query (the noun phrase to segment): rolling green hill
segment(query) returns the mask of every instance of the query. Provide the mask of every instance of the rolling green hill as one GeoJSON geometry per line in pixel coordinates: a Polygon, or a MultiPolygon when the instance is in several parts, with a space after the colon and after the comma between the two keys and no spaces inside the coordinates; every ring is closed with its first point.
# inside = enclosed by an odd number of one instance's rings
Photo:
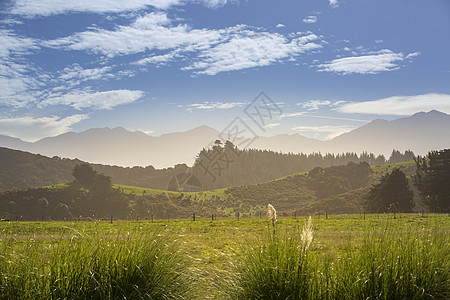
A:
{"type": "MultiPolygon", "coordinates": [[[[113,183],[159,190],[188,191],[211,190],[236,186],[255,184],[277,179],[295,173],[306,172],[316,167],[323,168],[350,163],[368,162],[371,166],[387,162],[383,156],[376,157],[372,154],[364,153],[357,155],[356,153],[328,154],[313,153],[307,154],[280,153],[276,152],[251,149],[242,150],[237,148],[231,143],[227,142],[224,146],[216,145],[211,149],[200,151],[194,166],[190,167],[184,164],[177,165],[172,168],[156,169],[151,166],[143,167],[123,167],[94,164],[90,164],[97,172],[111,177],[113,183]]],[[[0,191],[45,186],[70,182],[72,178],[72,171],[75,165],[87,163],[76,159],[64,159],[56,156],[52,158],[15,150],[0,147],[0,191]]],[[[413,155],[412,151],[407,151],[403,154],[394,150],[388,162],[394,162],[411,159],[413,155]]]]}
{"type": "Polygon", "coordinates": [[[11,219],[34,220],[50,219],[99,218],[146,219],[189,218],[194,214],[198,217],[209,218],[213,215],[220,217],[254,217],[265,216],[267,204],[270,203],[276,207],[280,215],[301,215],[321,213],[337,214],[362,212],[361,200],[367,192],[372,183],[395,166],[403,169],[411,175],[414,170],[414,161],[381,167],[370,167],[367,163],[351,164],[326,168],[316,168],[308,172],[297,173],[275,180],[257,184],[226,188],[209,191],[193,192],[174,192],[115,184],[110,194],[99,202],[94,193],[87,188],[71,183],[0,193],[0,217],[11,219]]]}

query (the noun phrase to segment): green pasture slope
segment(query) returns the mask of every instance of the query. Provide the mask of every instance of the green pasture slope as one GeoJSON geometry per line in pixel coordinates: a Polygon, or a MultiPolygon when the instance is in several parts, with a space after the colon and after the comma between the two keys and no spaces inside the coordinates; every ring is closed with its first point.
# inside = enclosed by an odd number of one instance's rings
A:
{"type": "Polygon", "coordinates": [[[448,299],[450,292],[450,217],[446,215],[431,215],[407,214],[397,215],[386,214],[382,215],[345,215],[317,216],[312,218],[313,240],[309,247],[304,248],[302,230],[307,217],[279,218],[273,228],[268,218],[224,219],[209,219],[157,221],[35,222],[0,222],[0,299],[225,299],[304,299],[448,299]]]}
{"type": "Polygon", "coordinates": [[[380,177],[396,168],[401,170],[409,177],[415,173],[415,161],[410,161],[370,167],[373,172],[367,186],[345,192],[320,199],[316,199],[315,192],[308,187],[306,181],[307,172],[295,173],[278,179],[251,185],[226,188],[200,192],[176,192],[120,185],[113,186],[128,194],[157,196],[163,193],[174,203],[178,203],[188,198],[191,205],[191,213],[202,215],[201,211],[205,210],[223,217],[234,217],[238,211],[241,216],[247,217],[252,216],[258,216],[265,213],[266,202],[274,204],[278,207],[280,212],[290,216],[295,210],[302,214],[331,214],[358,213],[364,211],[361,201],[367,193],[372,184],[377,183],[380,177]]]}

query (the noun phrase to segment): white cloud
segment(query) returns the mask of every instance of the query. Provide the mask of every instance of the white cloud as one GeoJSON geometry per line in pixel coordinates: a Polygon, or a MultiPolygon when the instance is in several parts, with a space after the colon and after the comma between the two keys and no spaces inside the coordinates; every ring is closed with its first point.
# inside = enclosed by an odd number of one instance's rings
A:
{"type": "Polygon", "coordinates": [[[231,1],[225,0],[198,0],[196,1],[210,8],[219,8],[224,6],[231,1]]]}
{"type": "Polygon", "coordinates": [[[147,64],[156,65],[164,65],[171,61],[175,58],[179,56],[180,56],[176,51],[172,51],[172,52],[166,54],[160,55],[156,55],[144,58],[137,61],[132,64],[141,65],[149,65],[147,64]]]}
{"type": "Polygon", "coordinates": [[[268,128],[268,129],[276,127],[282,125],[279,123],[270,123],[272,124],[268,124],[264,126],[264,128],[268,128]]]}
{"type": "Polygon", "coordinates": [[[372,101],[368,101],[346,104],[336,109],[340,112],[347,113],[355,113],[375,115],[411,115],[418,112],[423,111],[438,110],[450,114],[450,94],[441,94],[431,93],[427,94],[410,96],[395,96],[372,101]]]}
{"type": "Polygon", "coordinates": [[[188,111],[199,110],[205,110],[209,111],[220,110],[229,109],[237,107],[241,107],[247,103],[237,102],[211,102],[205,101],[207,102],[200,103],[190,104],[186,106],[186,110],[188,111]]]}
{"type": "Polygon", "coordinates": [[[109,30],[99,29],[81,32],[68,37],[62,38],[47,42],[46,45],[50,47],[74,50],[83,50],[106,55],[112,57],[119,55],[131,54],[154,50],[165,50],[178,48],[182,48],[186,51],[192,51],[207,48],[210,44],[218,42],[222,38],[223,31],[203,29],[192,29],[183,23],[175,26],[170,26],[170,22],[165,13],[158,13],[151,13],[138,18],[129,26],[119,26],[114,30],[109,30]]]}
{"type": "Polygon", "coordinates": [[[162,9],[166,9],[172,6],[180,4],[180,0],[109,0],[78,0],[74,1],[66,0],[16,0],[10,12],[12,13],[29,17],[40,16],[46,16],[58,14],[63,14],[73,12],[108,13],[117,13],[131,11],[136,11],[150,6],[162,9]]]}
{"type": "Polygon", "coordinates": [[[291,128],[291,130],[296,131],[298,131],[305,134],[306,135],[312,136],[318,138],[318,137],[322,137],[325,139],[331,139],[342,134],[350,131],[356,128],[357,127],[349,126],[299,126],[291,128]]]}
{"type": "Polygon", "coordinates": [[[341,58],[335,59],[327,63],[318,65],[320,71],[333,72],[344,75],[353,73],[362,74],[376,74],[382,72],[395,70],[399,68],[399,63],[405,60],[407,56],[402,53],[395,53],[390,50],[381,50],[376,53],[367,55],[341,58]]]}
{"type": "Polygon", "coordinates": [[[195,61],[181,70],[194,70],[194,74],[201,74],[214,75],[220,72],[238,70],[261,66],[266,66],[284,60],[292,59],[301,53],[314,50],[323,47],[316,41],[321,40],[315,34],[309,33],[305,35],[298,33],[291,34],[289,38],[277,33],[264,32],[259,29],[252,29],[244,25],[239,25],[223,29],[193,29],[185,24],[174,24],[165,13],[159,12],[149,14],[139,17],[129,26],[119,26],[114,30],[95,29],[78,33],[71,36],[47,42],[47,46],[60,49],[81,50],[103,54],[109,57],[157,50],[159,54],[140,59],[134,64],[163,64],[177,57],[182,57],[189,53],[194,53],[195,61]],[[167,50],[171,52],[161,54],[160,53],[167,50]]]}
{"type": "MultiPolygon", "coordinates": [[[[285,113],[280,117],[282,118],[293,117],[297,117],[301,116],[304,117],[324,119],[337,120],[360,122],[367,123],[372,121],[368,120],[360,119],[343,117],[327,116],[312,114],[308,114],[305,112],[296,112],[294,113],[285,113]]],[[[342,101],[338,101],[335,103],[340,103],[338,102],[345,103],[342,101]]]]}
{"type": "Polygon", "coordinates": [[[277,24],[276,27],[277,28],[284,28],[285,26],[286,25],[279,23],[281,24],[277,24]]]}
{"type": "Polygon", "coordinates": [[[126,90],[112,90],[110,91],[100,92],[78,91],[73,91],[67,94],[54,96],[50,96],[39,104],[40,107],[44,107],[50,105],[67,105],[79,110],[84,108],[101,109],[111,109],[116,106],[123,104],[131,103],[137,100],[143,96],[144,92],[137,90],[138,91],[126,90]]]}
{"type": "Polygon", "coordinates": [[[293,113],[283,113],[280,117],[280,118],[293,117],[302,116],[306,114],[305,112],[297,112],[293,113]]]}
{"type": "Polygon", "coordinates": [[[297,105],[301,106],[301,107],[310,111],[314,111],[319,110],[320,107],[323,106],[329,106],[333,103],[331,101],[327,100],[311,100],[304,103],[298,103],[297,105]]]}
{"type": "Polygon", "coordinates": [[[199,56],[200,60],[183,70],[196,70],[196,74],[214,75],[221,72],[232,71],[262,66],[267,66],[280,61],[291,59],[303,52],[315,50],[322,47],[322,45],[312,42],[319,39],[317,35],[311,34],[293,38],[289,40],[282,35],[276,33],[258,32],[246,30],[232,35],[232,36],[227,42],[223,42],[202,52],[199,56]]]}
{"type": "Polygon", "coordinates": [[[0,133],[9,136],[23,139],[23,140],[32,142],[48,136],[54,136],[68,132],[71,128],[71,126],[83,120],[88,118],[88,116],[83,114],[78,114],[62,118],[56,116],[36,118],[30,117],[29,116],[12,118],[6,118],[0,119],[0,133]]]}
{"type": "Polygon", "coordinates": [[[25,60],[24,55],[28,54],[33,50],[39,48],[38,43],[35,39],[28,38],[19,36],[12,31],[8,30],[0,30],[0,105],[4,105],[18,107],[24,107],[28,103],[34,101],[37,90],[42,84],[39,79],[44,75],[25,60]]]}
{"type": "Polygon", "coordinates": [[[309,24],[316,23],[317,21],[317,16],[308,16],[304,18],[303,21],[305,23],[309,24]]]}
{"type": "Polygon", "coordinates": [[[30,49],[39,49],[38,41],[34,39],[25,37],[20,37],[11,30],[0,29],[0,57],[8,57],[11,55],[23,54],[27,54],[30,49]]]}
{"type": "Polygon", "coordinates": [[[339,5],[338,0],[329,0],[329,5],[334,8],[338,7],[339,5]]]}
{"type": "Polygon", "coordinates": [[[415,53],[411,53],[406,56],[406,59],[410,59],[421,54],[420,52],[413,52],[415,53]]]}
{"type": "Polygon", "coordinates": [[[72,79],[83,81],[93,80],[106,79],[113,77],[113,74],[109,73],[112,68],[109,66],[101,67],[97,68],[85,69],[78,64],[74,64],[74,65],[64,68],[59,78],[65,80],[74,80],[72,79]]]}

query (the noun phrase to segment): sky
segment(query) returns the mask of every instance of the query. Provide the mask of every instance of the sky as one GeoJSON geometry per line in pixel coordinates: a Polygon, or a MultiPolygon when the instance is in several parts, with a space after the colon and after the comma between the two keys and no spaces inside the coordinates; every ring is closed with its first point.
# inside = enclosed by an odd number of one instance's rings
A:
{"type": "Polygon", "coordinates": [[[210,126],[220,131],[239,126],[258,135],[296,134],[326,140],[378,119],[390,120],[434,109],[450,114],[450,0],[297,0],[293,1],[245,0],[16,0],[0,0],[0,134],[31,141],[72,131],[79,132],[92,128],[118,127],[158,136],[166,133],[186,131],[202,125],[210,126]]]}

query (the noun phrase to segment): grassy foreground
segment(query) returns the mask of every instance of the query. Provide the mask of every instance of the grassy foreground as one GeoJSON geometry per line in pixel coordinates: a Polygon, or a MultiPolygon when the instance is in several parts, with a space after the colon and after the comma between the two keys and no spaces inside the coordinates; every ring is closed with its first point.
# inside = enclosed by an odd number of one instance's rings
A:
{"type": "Polygon", "coordinates": [[[312,243],[306,243],[304,229],[306,218],[283,218],[278,220],[274,229],[268,219],[181,220],[177,221],[141,222],[10,222],[0,223],[0,299],[263,299],[448,299],[450,295],[450,218],[446,215],[428,215],[424,216],[406,215],[367,215],[339,215],[312,219],[312,243]]]}

